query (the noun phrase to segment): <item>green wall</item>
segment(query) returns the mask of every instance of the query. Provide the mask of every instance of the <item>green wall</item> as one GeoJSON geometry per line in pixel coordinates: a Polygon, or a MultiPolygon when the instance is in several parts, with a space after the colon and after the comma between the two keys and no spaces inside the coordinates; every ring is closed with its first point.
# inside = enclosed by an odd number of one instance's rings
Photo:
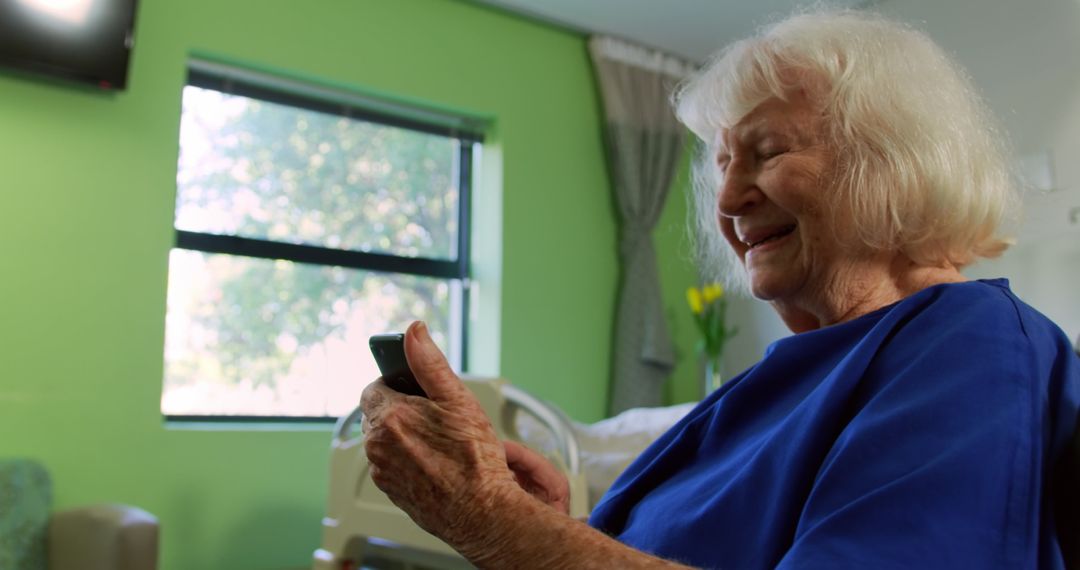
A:
{"type": "MultiPolygon", "coordinates": [[[[503,375],[585,421],[600,419],[605,409],[617,269],[614,217],[603,160],[598,106],[582,37],[453,0],[185,1],[141,0],[129,90],[113,96],[0,74],[0,164],[3,174],[0,245],[0,456],[36,456],[51,469],[59,507],[102,501],[138,504],[161,518],[163,569],[272,569],[306,565],[318,542],[325,497],[328,433],[325,427],[283,430],[269,426],[199,431],[166,427],[159,416],[168,249],[171,245],[180,98],[187,57],[196,52],[494,117],[503,159],[504,224],[501,359],[503,375]]],[[[694,398],[693,330],[684,308],[683,291],[693,279],[682,229],[684,205],[677,187],[656,236],[668,308],[684,359],[668,392],[673,402],[694,398]]]]}

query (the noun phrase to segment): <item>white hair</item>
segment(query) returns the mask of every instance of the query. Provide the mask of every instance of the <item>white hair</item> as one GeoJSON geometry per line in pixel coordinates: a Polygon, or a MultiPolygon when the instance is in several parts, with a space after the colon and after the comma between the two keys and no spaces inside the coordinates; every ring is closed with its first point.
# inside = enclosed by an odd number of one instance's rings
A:
{"type": "Polygon", "coordinates": [[[923,33],[870,12],[847,10],[798,14],[761,29],[758,35],[727,46],[673,95],[677,115],[703,142],[694,171],[695,246],[705,279],[726,282],[729,287],[745,289],[745,274],[719,232],[717,220],[718,179],[714,159],[718,131],[732,126],[761,103],[774,96],[785,100],[797,86],[807,88],[823,105],[827,134],[839,157],[836,173],[833,210],[850,215],[858,236],[871,249],[902,252],[918,264],[966,266],[980,257],[999,256],[1013,241],[997,234],[1004,217],[1015,214],[1020,204],[1007,162],[1005,138],[965,72],[923,33]]]}

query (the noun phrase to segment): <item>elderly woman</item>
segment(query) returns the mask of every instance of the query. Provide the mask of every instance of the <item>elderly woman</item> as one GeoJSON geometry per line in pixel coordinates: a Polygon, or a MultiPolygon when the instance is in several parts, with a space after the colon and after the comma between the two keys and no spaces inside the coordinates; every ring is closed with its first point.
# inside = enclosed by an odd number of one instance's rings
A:
{"type": "Polygon", "coordinates": [[[1061,330],[1013,295],[1005,280],[969,281],[959,270],[978,258],[999,255],[1009,242],[997,234],[999,222],[1014,206],[1010,181],[989,117],[963,73],[923,34],[866,13],[841,12],[793,17],[726,49],[676,95],[678,115],[703,142],[698,239],[711,257],[723,251],[755,297],[770,303],[795,334],[770,346],[762,360],[707,398],[632,464],[594,510],[587,525],[566,516],[567,484],[543,459],[519,445],[499,442],[483,414],[419,323],[406,332],[407,359],[431,399],[403,396],[376,382],[364,394],[366,447],[375,483],[424,528],[444,539],[477,566],[489,568],[623,568],[689,565],[702,567],[1055,568],[1063,566],[1049,498],[1051,473],[1078,421],[1080,365],[1061,330]]]}

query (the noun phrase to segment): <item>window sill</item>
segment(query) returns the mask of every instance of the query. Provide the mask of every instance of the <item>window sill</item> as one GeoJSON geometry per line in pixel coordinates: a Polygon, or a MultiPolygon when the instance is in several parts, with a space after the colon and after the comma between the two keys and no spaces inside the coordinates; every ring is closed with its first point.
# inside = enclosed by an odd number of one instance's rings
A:
{"type": "Polygon", "coordinates": [[[164,428],[169,431],[256,432],[332,432],[338,420],[278,420],[270,418],[266,419],[244,419],[210,420],[163,418],[164,428]]]}

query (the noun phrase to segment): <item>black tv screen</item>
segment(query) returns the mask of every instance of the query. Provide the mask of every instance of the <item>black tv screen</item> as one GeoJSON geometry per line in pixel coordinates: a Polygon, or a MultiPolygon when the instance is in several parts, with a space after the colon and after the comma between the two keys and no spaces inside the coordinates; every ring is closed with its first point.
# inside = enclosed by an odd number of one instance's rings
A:
{"type": "Polygon", "coordinates": [[[104,89],[122,89],[126,86],[129,56],[133,43],[133,34],[136,0],[0,0],[0,65],[18,70],[88,83],[104,89]]]}

